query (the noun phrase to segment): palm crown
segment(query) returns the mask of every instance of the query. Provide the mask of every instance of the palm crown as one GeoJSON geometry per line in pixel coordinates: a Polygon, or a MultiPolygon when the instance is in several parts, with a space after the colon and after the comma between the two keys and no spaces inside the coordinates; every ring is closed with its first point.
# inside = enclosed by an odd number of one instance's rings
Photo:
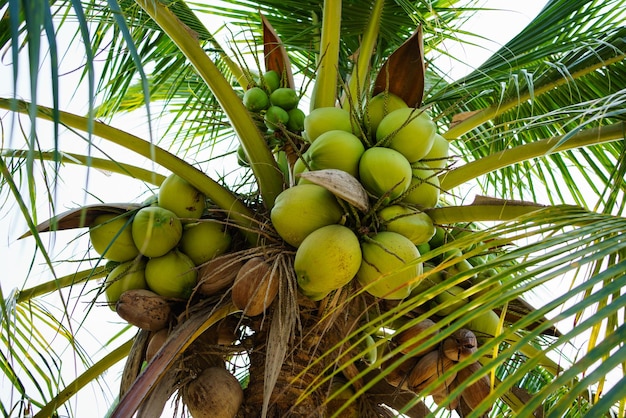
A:
{"type": "MultiPolygon", "coordinates": [[[[234,2],[215,5],[139,0],[132,2],[3,2],[2,46],[12,58],[15,76],[29,66],[31,101],[0,97],[8,125],[18,113],[28,115],[23,147],[4,141],[1,162],[4,203],[18,209],[30,231],[20,238],[34,242],[48,278],[33,286],[31,272],[17,291],[2,288],[3,372],[12,396],[1,398],[3,414],[49,416],[71,407],[64,402],[121,360],[125,360],[118,400],[110,402],[112,416],[155,416],[176,392],[195,417],[192,392],[198,389],[210,402],[209,389],[196,387],[204,370],[228,370],[223,385],[234,398],[238,416],[388,416],[393,410],[411,417],[453,410],[462,415],[599,415],[624,412],[623,354],[624,198],[624,77],[625,35],[623,1],[548,1],[536,18],[480,66],[459,80],[450,79],[436,58],[446,54],[444,41],[463,35],[463,20],[475,10],[475,2],[333,1],[234,2]],[[255,86],[266,89],[269,69],[280,74],[281,86],[297,91],[303,115],[321,108],[343,108],[349,116],[348,128],[364,149],[391,147],[389,139],[368,133],[373,97],[380,92],[400,97],[410,107],[425,109],[450,151],[424,181],[438,192],[437,206],[405,205],[436,227],[426,240],[411,244],[416,255],[389,269],[390,275],[412,268],[405,284],[382,292],[353,271],[341,282],[316,294],[303,281],[300,271],[313,269],[301,250],[305,241],[291,242],[277,221],[283,191],[300,189],[294,167],[305,164],[303,178],[328,196],[317,212],[337,206],[338,218],[327,222],[356,236],[358,252],[394,253],[377,240],[377,231],[393,229],[380,210],[389,205],[389,185],[378,195],[357,171],[351,176],[320,164],[308,151],[315,143],[302,126],[259,123],[267,110],[249,112],[241,98],[255,86]],[[158,297],[167,308],[166,321],[127,325],[107,342],[107,353],[94,362],[80,337],[113,287],[106,285],[119,262],[86,250],[62,263],[49,253],[43,237],[51,231],[74,230],[83,249],[99,215],[114,214],[132,223],[142,209],[155,206],[155,200],[142,195],[130,203],[106,202],[62,212],[54,191],[68,164],[111,171],[151,196],[171,173],[206,199],[203,221],[229,237],[209,259],[194,264],[193,287],[158,297]],[[87,116],[66,112],[59,106],[61,71],[60,33],[67,26],[84,56],[80,85],[88,91],[87,116]],[[112,125],[124,112],[148,114],[146,140],[112,125]],[[39,59],[49,50],[53,105],[43,106],[37,82],[39,59]],[[66,380],[57,343],[61,335],[83,370],[73,382],[66,380]],[[205,16],[227,17],[228,45],[202,22],[205,16]],[[170,330],[156,358],[145,361],[150,339],[164,327],[170,330]],[[65,129],[86,141],[85,153],[66,146],[65,129]],[[37,213],[42,178],[52,219],[37,213]],[[50,125],[54,139],[51,150],[39,139],[50,125]],[[124,163],[130,150],[152,164],[124,163]],[[123,159],[107,154],[113,143],[123,147],[123,159]],[[562,285],[550,301],[535,295],[562,285]],[[27,63],[18,60],[22,47],[29,53],[27,63]],[[256,282],[240,285],[247,272],[256,282]],[[90,307],[81,314],[76,308],[86,301],[90,307]]],[[[117,303],[118,315],[133,324],[137,301],[128,294],[117,303]]],[[[311,254],[332,258],[334,234],[325,236],[311,254]]],[[[304,207],[288,230],[307,221],[304,207]]],[[[338,281],[340,266],[330,265],[331,276],[338,281]]],[[[387,166],[388,179],[397,165],[387,166]]]]}

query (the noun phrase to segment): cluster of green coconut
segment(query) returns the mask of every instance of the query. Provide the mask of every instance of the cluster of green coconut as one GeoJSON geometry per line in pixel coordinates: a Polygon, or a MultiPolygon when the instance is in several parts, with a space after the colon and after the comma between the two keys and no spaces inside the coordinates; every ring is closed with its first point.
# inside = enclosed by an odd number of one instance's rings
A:
{"type": "Polygon", "coordinates": [[[89,230],[90,239],[94,250],[104,258],[112,268],[104,281],[104,291],[108,305],[114,310],[123,293],[130,290],[144,290],[165,298],[185,299],[190,296],[197,283],[197,267],[227,251],[231,247],[232,236],[223,223],[215,219],[203,218],[207,205],[205,196],[181,177],[171,173],[162,183],[156,197],[151,203],[137,210],[123,213],[105,213],[96,217],[89,230]]]}
{"type": "MultiPolygon", "coordinates": [[[[260,130],[266,134],[268,145],[278,152],[285,142],[285,134],[300,134],[304,128],[305,113],[298,106],[300,98],[297,92],[293,88],[281,86],[281,76],[275,70],[268,70],[261,75],[255,77],[252,86],[247,89],[242,98],[244,106],[250,111],[260,130]]],[[[238,146],[238,161],[240,165],[245,166],[249,165],[243,146],[238,146]]]]}
{"type": "Polygon", "coordinates": [[[370,99],[358,116],[341,108],[325,107],[315,109],[305,117],[303,137],[309,143],[294,165],[295,184],[279,195],[271,212],[272,224],[283,240],[297,249],[294,263],[300,290],[313,300],[319,300],[350,282],[355,277],[365,290],[376,297],[388,299],[403,299],[409,296],[423,270],[422,263],[414,262],[420,255],[420,250],[427,251],[436,230],[431,219],[423,210],[437,205],[440,190],[437,175],[446,167],[448,158],[448,141],[436,133],[436,125],[424,109],[411,108],[398,96],[382,92],[370,99]],[[309,181],[305,173],[326,170],[339,170],[357,180],[368,196],[369,205],[358,213],[346,207],[346,202],[321,184],[309,181]]]}
{"type": "MultiPolygon", "coordinates": [[[[448,166],[448,141],[436,133],[436,125],[424,109],[410,107],[400,98],[390,93],[382,93],[371,98],[358,111],[332,107],[317,108],[306,115],[297,108],[298,96],[294,90],[281,87],[275,72],[265,72],[258,84],[248,89],[243,97],[244,104],[254,116],[262,120],[268,138],[280,138],[291,134],[304,145],[296,151],[298,158],[285,174],[289,187],[279,194],[270,213],[271,225],[284,245],[280,249],[295,250],[294,267],[299,289],[308,298],[318,301],[355,280],[365,292],[382,299],[401,300],[443,279],[443,275],[485,263],[479,256],[462,260],[447,269],[422,280],[423,271],[433,266],[417,261],[421,255],[457,237],[455,232],[436,227],[425,210],[438,205],[440,190],[437,176],[448,166]],[[359,192],[364,202],[353,199],[359,192]]],[[[103,286],[108,305],[128,322],[153,333],[149,346],[154,353],[167,337],[174,316],[172,301],[180,301],[184,307],[192,296],[211,297],[229,292],[233,304],[247,316],[254,317],[266,311],[278,293],[279,281],[283,279],[269,261],[257,252],[239,251],[233,234],[222,221],[209,214],[207,197],[182,178],[172,173],[161,185],[156,197],[136,210],[99,215],[90,226],[89,234],[93,248],[111,267],[103,286]]],[[[414,324],[408,319],[389,343],[402,349],[400,353],[410,353],[426,322],[414,324]]],[[[437,313],[444,316],[468,302],[457,295],[464,289],[454,285],[431,302],[446,305],[437,313]]],[[[401,367],[386,380],[399,388],[412,376],[410,390],[420,387],[422,376],[401,367]]],[[[491,311],[489,316],[470,326],[481,335],[494,335],[499,322],[499,316],[491,311]]],[[[372,363],[379,354],[373,336],[367,334],[367,362],[372,363]]],[[[411,359],[412,369],[425,373],[432,369],[430,359],[422,360],[430,367],[416,367],[422,357],[416,355],[411,359]]],[[[283,142],[272,147],[279,165],[286,164],[283,142]]],[[[430,259],[435,264],[457,254],[446,253],[430,259]]],[[[241,403],[240,388],[232,408],[235,412],[241,403]]],[[[235,337],[229,334],[224,340],[228,345],[235,337]]]]}

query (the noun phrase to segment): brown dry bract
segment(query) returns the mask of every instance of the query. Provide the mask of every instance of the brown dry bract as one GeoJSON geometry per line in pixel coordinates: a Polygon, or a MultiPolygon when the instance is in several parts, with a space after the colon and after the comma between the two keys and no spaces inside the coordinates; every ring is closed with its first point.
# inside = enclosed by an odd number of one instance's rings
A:
{"type": "Polygon", "coordinates": [[[417,108],[421,106],[424,90],[424,84],[425,66],[424,61],[422,28],[419,26],[415,33],[390,55],[382,67],[376,79],[372,95],[374,96],[385,91],[396,95],[403,99],[409,107],[413,107],[417,108]]]}

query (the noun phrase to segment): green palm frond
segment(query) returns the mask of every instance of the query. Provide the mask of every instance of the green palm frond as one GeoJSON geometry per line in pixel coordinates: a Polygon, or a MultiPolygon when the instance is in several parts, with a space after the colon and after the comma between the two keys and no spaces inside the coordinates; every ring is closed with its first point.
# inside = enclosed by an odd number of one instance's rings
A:
{"type": "MultiPolygon", "coordinates": [[[[513,397],[499,407],[502,414],[506,409],[524,417],[540,406],[545,398],[554,396],[559,409],[565,405],[571,408],[581,394],[577,391],[603,381],[623,360],[623,356],[597,366],[595,352],[620,351],[623,328],[611,319],[625,308],[626,301],[619,291],[623,286],[620,279],[626,272],[624,230],[626,226],[624,218],[584,211],[579,208],[563,206],[543,209],[491,228],[464,235],[425,256],[427,262],[443,252],[450,248],[462,248],[466,258],[489,255],[489,260],[463,272],[452,274],[440,283],[423,287],[392,310],[363,323],[325,355],[338,356],[342,346],[348,340],[357,344],[366,329],[385,328],[398,331],[426,318],[441,315],[437,323],[440,333],[414,348],[415,352],[441,341],[460,328],[473,328],[488,311],[500,312],[504,305],[510,307],[499,336],[476,334],[482,340],[478,351],[466,360],[459,362],[458,369],[475,361],[483,363],[485,371],[495,369],[500,382],[496,386],[496,392],[483,404],[483,408],[496,403],[497,397],[513,397]],[[438,295],[459,284],[466,289],[459,297],[469,300],[464,308],[445,314],[440,313],[451,303],[434,303],[438,295]],[[516,316],[516,301],[536,293],[545,293],[548,288],[554,299],[516,316]],[[590,357],[579,352],[580,347],[571,342],[582,335],[591,335],[602,322],[613,325],[605,329],[595,343],[584,349],[589,351],[590,357]],[[514,395],[507,392],[518,387],[531,391],[533,402],[516,403],[514,395]],[[589,376],[587,385],[578,386],[580,376],[589,376]],[[415,319],[405,323],[396,321],[408,315],[415,319]],[[560,397],[556,395],[559,387],[567,389],[560,397]],[[578,313],[584,313],[584,318],[577,319],[578,313]],[[612,267],[598,269],[608,264],[612,267]],[[498,354],[492,358],[495,349],[498,354]]],[[[399,346],[354,376],[354,383],[362,379],[365,390],[394,368],[383,369],[381,375],[372,380],[366,378],[376,368],[399,352],[399,346]]],[[[603,415],[611,406],[588,403],[586,413],[603,415]]],[[[362,355],[346,358],[341,368],[327,373],[339,373],[349,365],[359,365],[362,355]]],[[[613,384],[617,391],[626,377],[622,373],[613,384]]],[[[469,382],[451,392],[451,399],[459,394],[469,382]]],[[[432,273],[424,273],[422,280],[428,282],[432,273]]],[[[322,384],[327,375],[319,377],[315,384],[322,384]]],[[[384,338],[379,338],[377,345],[384,343],[384,338]]],[[[551,409],[549,402],[542,407],[551,409]]],[[[451,259],[449,265],[459,261],[451,259]]],[[[401,361],[411,358],[406,355],[401,361]]]]}
{"type": "MultiPolygon", "coordinates": [[[[58,0],[50,3],[0,0],[0,48],[13,59],[12,75],[17,76],[24,61],[31,73],[30,99],[0,98],[0,107],[10,115],[25,114],[25,119],[2,117],[2,131],[23,142],[3,142],[0,160],[2,207],[19,211],[36,243],[28,280],[35,276],[33,266],[41,261],[47,272],[45,279],[6,295],[0,286],[0,371],[15,397],[0,400],[0,413],[9,417],[22,412],[29,402],[45,416],[73,409],[66,401],[129,353],[131,343],[118,343],[131,327],[123,326],[98,352],[114,349],[96,362],[82,344],[103,286],[96,282],[108,269],[83,252],[80,267],[66,273],[68,261],[50,251],[37,227],[44,207],[54,215],[65,202],[57,202],[56,187],[69,163],[118,173],[143,182],[148,190],[164,181],[155,164],[185,177],[218,205],[241,230],[248,245],[257,245],[259,237],[274,239],[268,214],[285,181],[270,147],[239,99],[248,84],[249,71],[262,71],[263,37],[259,12],[268,19],[284,45],[303,93],[308,97],[319,74],[328,79],[323,105],[334,103],[334,82],[341,97],[357,62],[374,76],[389,55],[422,25],[426,66],[424,101],[444,137],[451,141],[452,165],[438,176],[447,206],[427,210],[444,239],[413,262],[427,266],[411,296],[398,302],[373,298],[355,280],[317,305],[322,338],[337,317],[349,317],[351,307],[364,306],[317,357],[311,357],[296,379],[308,373],[298,405],[340,376],[357,389],[351,400],[378,407],[375,388],[420,350],[442,342],[460,328],[473,328],[486,313],[500,318],[496,335],[478,334],[479,350],[447,372],[451,374],[473,362],[482,363],[481,373],[495,378],[494,390],[474,413],[491,411],[490,416],[530,416],[538,410],[546,416],[600,416],[626,408],[624,298],[626,209],[626,151],[624,147],[626,37],[624,0],[551,0],[532,22],[467,76],[452,81],[441,64],[449,40],[480,45],[484,40],[464,29],[465,20],[480,10],[478,1],[384,1],[379,24],[367,25],[376,1],[341,0],[341,17],[324,15],[325,1],[280,0],[223,2],[58,0]],[[87,86],[86,116],[59,109],[63,56],[58,40],[65,29],[71,33],[71,47],[84,51],[82,76],[76,91],[87,86]],[[388,337],[425,318],[435,318],[439,334],[407,353],[388,337]],[[148,140],[113,127],[118,117],[147,114],[148,140]],[[338,60],[327,73],[317,65],[324,54],[319,42],[327,35],[338,43],[338,60]],[[378,33],[371,60],[357,61],[364,33],[378,33]],[[490,207],[466,204],[465,199],[474,193],[508,199],[490,207]],[[122,163],[101,141],[138,154],[142,162],[122,163]],[[52,78],[52,106],[43,106],[37,91],[45,76],[52,78]],[[253,164],[248,168],[230,167],[240,142],[253,164]],[[67,128],[88,150],[75,152],[68,142],[59,141],[67,128]],[[73,355],[75,377],[68,378],[61,350],[73,355]],[[43,70],[38,67],[45,50],[50,58],[43,70]],[[216,16],[229,23],[213,31],[216,16]],[[41,120],[52,123],[49,135],[42,128],[41,120]],[[372,362],[371,336],[378,355],[372,362]],[[17,60],[23,51],[29,54],[28,61],[17,60]],[[442,297],[456,291],[456,300],[442,297]],[[157,139],[154,126],[163,127],[157,139]]],[[[221,304],[216,317],[197,316],[195,328],[170,341],[167,360],[152,363],[128,397],[120,397],[120,410],[132,414],[182,349],[213,323],[236,310],[221,304]]],[[[295,277],[270,325],[277,323],[297,305],[295,277]]],[[[391,407],[407,414],[421,402],[423,394],[406,392],[391,407]]],[[[269,347],[284,350],[297,333],[276,329],[269,347]]],[[[471,379],[454,388],[434,412],[444,416],[446,406],[472,383],[471,379]]],[[[250,379],[250,370],[232,365],[242,380],[250,379]]],[[[282,366],[275,364],[262,375],[272,377],[282,366]]]]}
{"type": "MultiPolygon", "coordinates": [[[[604,10],[605,2],[565,2],[554,1],[549,3],[539,16],[523,31],[470,75],[432,92],[430,99],[445,124],[453,123],[444,135],[451,140],[460,137],[454,144],[465,160],[473,160],[524,143],[561,135],[564,141],[579,130],[624,120],[624,90],[617,80],[623,76],[626,45],[621,2],[604,10]],[[468,112],[467,116],[454,123],[459,112],[468,112]],[[549,22],[546,30],[536,31],[537,26],[543,27],[549,22]]],[[[608,208],[602,197],[623,194],[624,182],[617,181],[602,189],[595,189],[596,178],[607,179],[613,177],[613,167],[623,165],[621,141],[600,149],[592,147],[579,152],[559,154],[537,160],[535,164],[525,164],[495,172],[484,179],[482,183],[486,193],[519,198],[538,189],[526,187],[527,178],[536,179],[544,185],[542,191],[552,203],[569,202],[585,205],[590,200],[583,198],[577,185],[580,176],[598,197],[592,206],[608,208]],[[558,182],[553,176],[558,171],[558,182]]],[[[609,197],[607,203],[613,202],[615,198],[609,197]]]]}
{"type": "MultiPolygon", "coordinates": [[[[55,309],[51,310],[35,301],[28,304],[13,304],[10,310],[4,311],[2,321],[2,369],[6,371],[8,376],[12,376],[23,390],[21,394],[23,400],[28,400],[39,408],[49,399],[55,396],[58,387],[65,383],[65,379],[61,373],[63,361],[60,354],[50,349],[50,334],[65,341],[71,347],[76,356],[75,360],[79,361],[86,368],[91,366],[90,353],[82,347],[74,337],[77,330],[73,329],[75,325],[63,325],[69,322],[67,316],[55,309]]],[[[4,301],[11,301],[10,297],[4,301]]]]}

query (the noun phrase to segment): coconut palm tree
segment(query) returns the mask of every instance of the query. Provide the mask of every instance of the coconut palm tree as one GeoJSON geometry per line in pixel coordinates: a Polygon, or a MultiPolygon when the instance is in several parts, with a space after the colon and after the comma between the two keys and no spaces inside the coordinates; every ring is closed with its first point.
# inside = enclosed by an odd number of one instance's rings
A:
{"type": "MultiPolygon", "coordinates": [[[[213,416],[233,403],[236,416],[446,416],[623,416],[625,407],[624,362],[625,189],[624,123],[626,34],[624,1],[551,0],[521,32],[466,76],[454,80],[441,65],[449,40],[480,44],[485,41],[464,29],[464,21],[479,8],[475,1],[246,1],[213,3],[113,1],[2,2],[1,45],[14,77],[10,92],[0,99],[4,137],[1,156],[3,211],[19,215],[19,240],[35,247],[17,289],[1,286],[3,396],[0,405],[4,416],[75,416],[75,401],[105,387],[110,416],[158,416],[172,399],[175,413],[213,416]],[[99,215],[111,214],[129,224],[144,209],[160,205],[154,198],[171,173],[202,195],[206,206],[200,223],[217,222],[231,239],[228,251],[194,267],[196,285],[182,296],[120,297],[116,305],[105,306],[112,273],[119,264],[95,251],[89,238],[99,215]],[[321,108],[340,108],[349,113],[350,129],[366,148],[391,147],[388,137],[370,133],[374,96],[397,97],[426,116],[449,151],[442,157],[420,159],[410,167],[418,181],[393,199],[394,184],[379,194],[344,170],[316,169],[307,153],[312,127],[260,124],[262,114],[244,106],[243,96],[255,87],[269,90],[269,70],[277,71],[282,87],[295,90],[305,115],[321,108]],[[354,278],[314,293],[301,276],[329,261],[297,261],[305,242],[291,245],[271,215],[283,192],[308,182],[330,193],[342,216],[334,221],[358,239],[358,267],[379,263],[387,255],[402,259],[386,271],[392,276],[410,270],[409,279],[381,294],[376,288],[388,275],[369,283],[354,278]],[[412,243],[414,256],[402,258],[375,239],[379,231],[393,232],[381,213],[423,183],[438,192],[437,205],[404,205],[414,214],[426,214],[432,228],[427,239],[412,243]],[[84,114],[70,113],[63,105],[67,88],[63,81],[70,66],[78,81],[74,98],[86,97],[84,114]],[[61,193],[75,171],[85,190],[80,202],[61,193]],[[163,301],[167,321],[155,327],[158,315],[138,305],[163,301]],[[17,97],[17,84],[26,79],[30,98],[17,97]],[[104,172],[111,177],[95,189],[90,181],[104,172]],[[206,371],[229,371],[207,381],[201,379],[206,371]],[[94,349],[88,343],[95,335],[105,342],[94,349]],[[223,26],[207,23],[210,16],[229,22],[223,26]],[[238,286],[244,276],[254,277],[253,285],[238,286]],[[138,133],[132,129],[138,117],[146,121],[138,133]],[[165,336],[148,360],[162,328],[165,336]],[[148,311],[147,323],[134,320],[148,311]]],[[[330,250],[335,235],[327,235],[308,257],[330,250]]],[[[331,281],[341,272],[336,264],[323,278],[331,281]]],[[[291,213],[297,224],[310,222],[304,213],[291,213]]],[[[384,180],[397,168],[387,165],[384,180]]]]}

